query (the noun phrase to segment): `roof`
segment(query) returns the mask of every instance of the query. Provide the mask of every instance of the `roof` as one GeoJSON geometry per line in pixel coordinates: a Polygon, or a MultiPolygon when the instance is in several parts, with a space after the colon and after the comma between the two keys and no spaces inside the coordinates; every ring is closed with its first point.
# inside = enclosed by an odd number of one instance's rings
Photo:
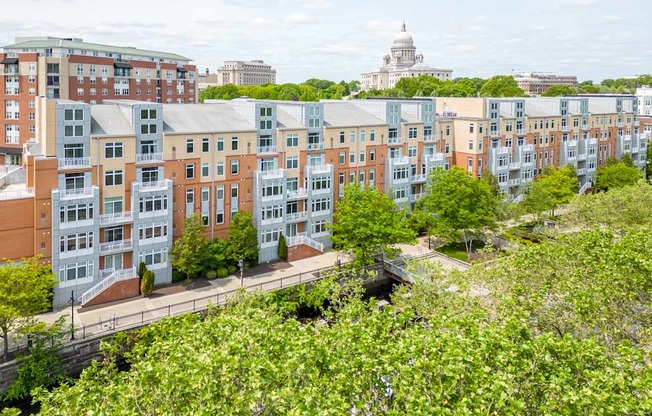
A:
{"type": "Polygon", "coordinates": [[[333,127],[370,126],[386,125],[386,123],[382,120],[372,115],[354,104],[346,102],[334,102],[322,101],[324,104],[324,121],[325,127],[333,127]]]}
{"type": "Polygon", "coordinates": [[[401,121],[404,123],[409,123],[407,124],[416,123],[421,123],[421,120],[414,116],[402,110],[401,115],[401,121]]]}
{"type": "Polygon", "coordinates": [[[298,120],[287,112],[282,109],[277,107],[277,124],[278,128],[283,129],[305,129],[306,127],[298,120]]]}
{"type": "Polygon", "coordinates": [[[221,103],[216,103],[212,104],[166,104],[163,111],[164,126],[163,131],[167,134],[180,134],[199,133],[256,131],[255,126],[250,123],[231,107],[227,104],[221,103]]]}
{"type": "Polygon", "coordinates": [[[185,61],[190,61],[191,59],[177,54],[164,52],[141,49],[130,47],[123,47],[77,41],[68,40],[56,38],[48,38],[46,39],[39,39],[29,40],[5,46],[4,49],[29,49],[52,48],[57,48],[78,49],[102,52],[107,52],[115,54],[145,56],[170,60],[185,61]]]}
{"type": "Polygon", "coordinates": [[[117,104],[98,104],[91,106],[91,136],[134,136],[135,134],[134,130],[117,104]]]}

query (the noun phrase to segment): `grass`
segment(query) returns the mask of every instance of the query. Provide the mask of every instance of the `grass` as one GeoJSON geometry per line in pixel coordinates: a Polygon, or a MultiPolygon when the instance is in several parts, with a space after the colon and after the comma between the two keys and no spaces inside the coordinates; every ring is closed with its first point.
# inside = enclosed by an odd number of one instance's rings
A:
{"type": "MultiPolygon", "coordinates": [[[[458,243],[453,243],[442,246],[436,249],[436,251],[448,256],[465,262],[469,261],[467,254],[466,249],[464,242],[456,242],[458,243]]],[[[476,249],[484,247],[484,243],[481,241],[474,241],[472,248],[472,254],[474,249],[476,249]]]]}

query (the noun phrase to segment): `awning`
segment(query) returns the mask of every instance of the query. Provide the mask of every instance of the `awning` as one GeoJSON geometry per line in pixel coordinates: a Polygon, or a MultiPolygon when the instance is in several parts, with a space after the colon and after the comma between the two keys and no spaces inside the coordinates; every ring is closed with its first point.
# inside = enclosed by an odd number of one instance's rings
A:
{"type": "Polygon", "coordinates": [[[133,68],[129,63],[121,62],[114,62],[114,66],[115,68],[126,69],[133,69],[133,68]]]}
{"type": "Polygon", "coordinates": [[[8,58],[4,58],[1,62],[0,60],[0,64],[17,64],[19,60],[17,59],[19,58],[12,58],[6,57],[8,58]]]}
{"type": "Polygon", "coordinates": [[[189,72],[183,67],[177,67],[177,72],[183,72],[181,73],[189,72]]]}
{"type": "Polygon", "coordinates": [[[0,154],[17,155],[21,155],[22,153],[22,147],[0,147],[0,154]]]}

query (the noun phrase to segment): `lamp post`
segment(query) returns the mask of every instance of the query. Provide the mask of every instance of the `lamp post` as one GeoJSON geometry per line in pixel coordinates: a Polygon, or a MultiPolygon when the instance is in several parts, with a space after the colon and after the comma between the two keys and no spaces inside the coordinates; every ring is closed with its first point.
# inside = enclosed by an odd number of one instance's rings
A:
{"type": "Polygon", "coordinates": [[[242,258],[241,258],[238,263],[238,265],[240,269],[241,287],[244,287],[243,272],[244,263],[244,259],[242,258]]]}
{"type": "Polygon", "coordinates": [[[71,291],[71,296],[69,300],[69,302],[71,305],[71,335],[70,340],[75,340],[75,336],[74,319],[74,290],[71,291]]]}

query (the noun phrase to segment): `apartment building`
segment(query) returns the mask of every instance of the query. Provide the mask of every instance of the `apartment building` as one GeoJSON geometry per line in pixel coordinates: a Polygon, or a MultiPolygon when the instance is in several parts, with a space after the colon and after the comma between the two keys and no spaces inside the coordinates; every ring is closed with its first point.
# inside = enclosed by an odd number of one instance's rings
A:
{"type": "Polygon", "coordinates": [[[35,37],[31,38],[16,38],[16,43],[4,47],[0,57],[0,83],[5,87],[0,90],[0,101],[5,107],[5,118],[0,118],[0,165],[20,165],[23,144],[35,138],[36,124],[36,96],[58,98],[94,104],[113,99],[132,99],[149,102],[172,103],[191,103],[195,101],[195,87],[196,69],[189,59],[178,54],[90,43],[78,38],[35,37]]]}
{"type": "Polygon", "coordinates": [[[552,85],[563,85],[576,88],[578,84],[576,76],[564,75],[558,75],[553,73],[541,72],[520,72],[511,75],[516,81],[519,87],[528,95],[537,96],[547,91],[552,85]]]}
{"type": "Polygon", "coordinates": [[[652,117],[652,86],[644,85],[636,89],[636,96],[638,100],[638,104],[639,116],[652,117]]]}
{"type": "Polygon", "coordinates": [[[549,165],[574,164],[583,190],[591,186],[596,168],[610,157],[631,154],[637,166],[644,168],[648,134],[641,131],[634,96],[602,97],[522,98],[468,98],[400,99],[306,102],[259,101],[245,98],[228,101],[213,100],[205,104],[167,104],[130,100],[107,100],[99,105],[61,99],[36,98],[36,139],[25,144],[23,183],[14,183],[0,191],[0,208],[5,215],[0,223],[0,254],[12,260],[39,254],[51,265],[59,283],[55,291],[54,306],[64,306],[72,292],[87,305],[112,295],[111,300],[137,290],[135,268],[142,261],[155,273],[157,285],[171,281],[169,254],[174,240],[181,235],[186,216],[199,214],[207,239],[226,238],[231,219],[240,209],[252,212],[259,243],[261,262],[276,259],[279,235],[285,235],[290,249],[308,256],[331,247],[328,226],[346,185],[373,186],[388,194],[400,206],[412,207],[424,192],[430,170],[459,165],[478,177],[488,170],[497,175],[501,189],[510,199],[521,198],[522,187],[549,165]]]}

